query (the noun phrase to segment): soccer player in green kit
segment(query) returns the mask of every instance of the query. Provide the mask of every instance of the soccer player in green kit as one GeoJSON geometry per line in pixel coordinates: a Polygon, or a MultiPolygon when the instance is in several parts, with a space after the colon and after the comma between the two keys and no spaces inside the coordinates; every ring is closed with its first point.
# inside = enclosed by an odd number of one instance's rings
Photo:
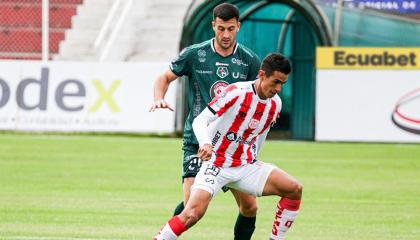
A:
{"type": "MultiPolygon", "coordinates": [[[[224,3],[214,7],[212,26],[216,37],[201,43],[189,46],[182,51],[177,59],[171,62],[170,69],[157,78],[154,87],[154,102],[150,111],[160,108],[166,108],[173,111],[172,107],[163,99],[171,82],[181,76],[186,76],[189,82],[188,97],[189,113],[184,126],[183,143],[183,184],[184,200],[175,208],[174,216],[181,213],[190,196],[190,189],[201,166],[201,161],[197,156],[199,146],[192,128],[192,122],[215,96],[226,86],[232,83],[240,81],[254,81],[257,77],[260,66],[260,60],[256,54],[236,41],[236,35],[240,28],[239,11],[237,7],[231,4],[224,3]]],[[[255,197],[234,189],[230,189],[234,196],[239,208],[239,212],[234,231],[234,240],[246,240],[251,239],[255,226],[257,206],[255,197]]]]}

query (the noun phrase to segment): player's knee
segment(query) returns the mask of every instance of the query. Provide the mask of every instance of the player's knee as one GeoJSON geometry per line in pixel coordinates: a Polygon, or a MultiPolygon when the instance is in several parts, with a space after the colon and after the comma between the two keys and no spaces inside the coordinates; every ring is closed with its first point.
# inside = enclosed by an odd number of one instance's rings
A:
{"type": "Polygon", "coordinates": [[[303,186],[300,182],[296,181],[293,182],[293,187],[292,194],[294,199],[301,199],[303,190],[303,186]]]}
{"type": "Polygon", "coordinates": [[[241,205],[240,207],[240,211],[242,215],[248,217],[252,217],[256,216],[258,208],[257,204],[255,203],[251,204],[241,205]]]}
{"type": "Polygon", "coordinates": [[[291,186],[287,189],[289,190],[285,192],[283,192],[279,190],[280,193],[279,196],[284,197],[285,197],[293,199],[301,199],[303,190],[303,187],[301,183],[296,180],[294,180],[291,182],[291,186]]]}

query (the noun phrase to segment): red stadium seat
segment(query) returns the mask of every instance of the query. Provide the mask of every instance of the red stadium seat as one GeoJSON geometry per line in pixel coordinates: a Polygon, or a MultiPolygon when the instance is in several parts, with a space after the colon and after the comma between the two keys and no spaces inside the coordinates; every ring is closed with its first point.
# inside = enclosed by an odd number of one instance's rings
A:
{"type": "MultiPolygon", "coordinates": [[[[49,0],[49,3],[52,4],[79,4],[83,3],[83,0],[49,0]]],[[[42,0],[19,0],[19,3],[29,3],[33,4],[33,3],[37,4],[41,4],[42,2],[42,0]]],[[[3,0],[0,2],[5,3],[16,3],[16,0],[3,0]]]]}
{"type": "MultiPolygon", "coordinates": [[[[16,6],[8,5],[0,5],[0,26],[4,26],[23,27],[41,27],[42,21],[42,10],[40,6],[33,5],[20,7],[16,6]],[[26,16],[28,17],[21,17],[26,16]]],[[[71,28],[71,19],[76,13],[76,6],[70,7],[51,6],[49,12],[49,22],[50,28],[71,28]]]]}
{"type": "MultiPolygon", "coordinates": [[[[0,42],[3,44],[0,44],[0,52],[41,52],[42,48],[42,37],[41,30],[28,30],[24,29],[22,30],[16,29],[18,30],[6,30],[0,31],[0,42]]],[[[53,53],[58,53],[59,46],[59,42],[64,39],[64,31],[50,31],[49,42],[49,50],[53,53]]]]}
{"type": "MultiPolygon", "coordinates": [[[[42,0],[20,0],[17,2],[14,0],[0,0],[0,59],[27,59],[25,60],[41,59],[42,43],[41,26],[42,28],[42,0]]],[[[58,53],[60,41],[64,39],[65,35],[64,33],[66,29],[71,28],[71,19],[77,12],[77,5],[83,3],[83,0],[49,0],[49,28],[50,26],[49,47],[50,53],[58,53]]]]}

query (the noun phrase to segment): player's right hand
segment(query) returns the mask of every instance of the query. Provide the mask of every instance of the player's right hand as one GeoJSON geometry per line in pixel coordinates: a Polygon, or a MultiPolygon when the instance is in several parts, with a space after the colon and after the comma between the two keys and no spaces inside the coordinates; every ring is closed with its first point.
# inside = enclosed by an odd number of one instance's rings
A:
{"type": "Polygon", "coordinates": [[[212,146],[209,144],[204,144],[203,146],[199,148],[197,155],[198,157],[204,161],[207,161],[211,159],[212,151],[212,146]]]}
{"type": "Polygon", "coordinates": [[[149,110],[149,112],[154,112],[156,108],[157,109],[162,108],[166,108],[170,110],[170,111],[174,111],[174,109],[163,99],[159,99],[161,100],[155,100],[155,102],[154,102],[149,110]]]}

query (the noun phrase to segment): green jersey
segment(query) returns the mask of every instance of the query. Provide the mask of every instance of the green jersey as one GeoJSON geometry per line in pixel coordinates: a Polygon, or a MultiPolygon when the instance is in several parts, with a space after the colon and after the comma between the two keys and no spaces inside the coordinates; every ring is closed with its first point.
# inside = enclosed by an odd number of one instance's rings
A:
{"type": "Polygon", "coordinates": [[[187,99],[189,110],[188,116],[184,126],[184,144],[198,144],[192,129],[192,123],[195,117],[199,115],[206,106],[223,88],[232,83],[240,81],[251,81],[256,80],[260,66],[260,61],[257,55],[247,48],[237,43],[232,54],[228,56],[224,57],[218,54],[215,50],[214,43],[214,39],[212,39],[201,43],[189,46],[181,52],[178,58],[171,62],[170,67],[171,71],[178,76],[186,76],[188,79],[188,94],[187,99]]]}

